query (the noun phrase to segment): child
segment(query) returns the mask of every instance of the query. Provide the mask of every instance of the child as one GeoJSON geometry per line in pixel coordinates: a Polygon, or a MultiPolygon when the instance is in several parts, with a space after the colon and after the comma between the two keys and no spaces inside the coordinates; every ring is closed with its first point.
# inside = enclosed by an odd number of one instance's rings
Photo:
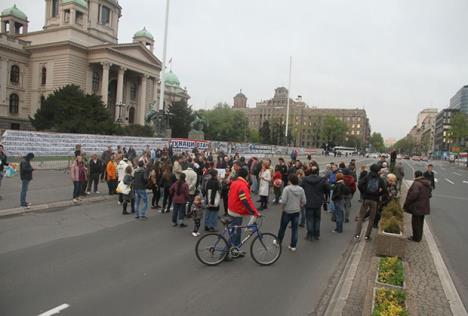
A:
{"type": "Polygon", "coordinates": [[[200,196],[196,195],[194,198],[193,206],[192,207],[194,224],[194,228],[192,234],[195,237],[200,236],[199,228],[200,228],[201,221],[203,214],[202,200],[200,196]]]}
{"type": "Polygon", "coordinates": [[[281,192],[283,185],[282,175],[280,171],[280,167],[279,165],[275,167],[275,172],[273,178],[273,188],[275,197],[274,204],[278,204],[280,199],[281,193],[281,192]]]}

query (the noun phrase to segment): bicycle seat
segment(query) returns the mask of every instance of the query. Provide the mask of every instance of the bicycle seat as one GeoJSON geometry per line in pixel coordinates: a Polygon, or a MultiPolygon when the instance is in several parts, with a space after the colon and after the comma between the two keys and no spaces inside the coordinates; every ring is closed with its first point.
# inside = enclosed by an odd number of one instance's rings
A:
{"type": "Polygon", "coordinates": [[[222,224],[226,226],[232,223],[233,219],[229,217],[220,217],[219,219],[222,224]]]}

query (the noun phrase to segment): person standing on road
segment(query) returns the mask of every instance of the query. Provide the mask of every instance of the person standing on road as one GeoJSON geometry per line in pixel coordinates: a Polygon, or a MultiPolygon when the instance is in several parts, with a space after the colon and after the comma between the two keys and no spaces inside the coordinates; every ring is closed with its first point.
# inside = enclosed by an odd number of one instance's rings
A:
{"type": "Polygon", "coordinates": [[[181,173],[182,175],[183,169],[182,167],[183,159],[182,155],[178,156],[177,156],[173,164],[173,172],[177,180],[179,180],[181,173]]]}
{"type": "Polygon", "coordinates": [[[306,205],[306,198],[305,193],[303,188],[299,186],[299,178],[294,174],[289,176],[290,185],[287,185],[284,189],[281,198],[281,202],[283,205],[283,210],[279,229],[278,234],[278,240],[280,244],[284,238],[285,231],[289,223],[291,223],[291,242],[288,248],[292,251],[296,251],[297,246],[298,234],[298,227],[300,212],[302,208],[306,205]]]}
{"type": "Polygon", "coordinates": [[[112,148],[112,146],[108,146],[108,149],[103,152],[101,156],[101,160],[103,163],[105,167],[103,168],[101,176],[101,181],[107,180],[107,170],[106,168],[109,162],[112,158],[113,153],[112,148]]]}
{"type": "Polygon", "coordinates": [[[146,220],[147,218],[146,214],[148,207],[148,199],[147,195],[146,190],[148,179],[148,175],[144,167],[144,161],[140,160],[138,163],[138,167],[134,173],[134,182],[133,186],[135,194],[135,206],[136,218],[139,219],[146,220]],[[143,208],[140,208],[140,203],[141,199],[143,202],[143,208]]]}
{"type": "Polygon", "coordinates": [[[319,169],[313,166],[307,173],[306,177],[303,180],[301,185],[305,192],[306,196],[306,203],[305,207],[306,219],[307,233],[306,240],[319,240],[320,236],[321,208],[325,200],[329,193],[329,186],[325,178],[319,176],[319,169]]]}
{"type": "Polygon", "coordinates": [[[88,192],[91,192],[91,189],[93,189],[93,193],[99,194],[100,192],[98,191],[99,177],[103,170],[103,164],[101,160],[99,159],[95,153],[94,152],[91,156],[91,160],[89,162],[89,179],[87,187],[88,187],[88,192]]]}
{"type": "Polygon", "coordinates": [[[368,208],[369,210],[369,222],[366,230],[365,237],[366,241],[370,239],[371,232],[373,227],[377,209],[377,206],[381,196],[385,193],[386,187],[384,180],[380,177],[378,173],[380,169],[378,164],[371,165],[369,174],[359,180],[358,186],[359,190],[362,194],[363,200],[358,216],[356,229],[354,238],[359,241],[360,237],[363,221],[366,215],[368,208]]]}
{"type": "Polygon", "coordinates": [[[177,180],[175,176],[171,170],[171,167],[166,163],[164,167],[163,168],[163,174],[162,174],[160,186],[163,190],[164,196],[163,194],[163,199],[161,213],[169,213],[172,206],[172,197],[170,193],[170,189],[171,187],[177,180]]]}
{"type": "MultiPolygon", "coordinates": [[[[4,176],[5,171],[5,167],[8,166],[7,157],[7,156],[4,150],[4,147],[1,143],[0,146],[0,187],[1,189],[2,180],[4,176]]],[[[1,195],[0,197],[0,201],[2,199],[1,195]]]]}
{"type": "MultiPolygon", "coordinates": [[[[229,192],[228,203],[228,214],[232,220],[230,224],[230,229],[233,229],[232,227],[237,226],[238,228],[234,229],[232,237],[232,244],[237,247],[240,247],[241,237],[241,228],[239,228],[242,224],[243,220],[243,216],[249,216],[260,217],[261,215],[255,207],[251,198],[249,185],[247,180],[248,176],[248,170],[241,168],[236,179],[232,181],[229,192]]],[[[252,218],[250,222],[254,222],[252,218]]]]}
{"type": "Polygon", "coordinates": [[[189,196],[189,189],[188,185],[185,180],[186,176],[185,173],[181,173],[179,179],[171,186],[170,191],[174,205],[172,217],[172,226],[177,226],[184,227],[188,226],[184,223],[185,213],[185,209],[189,196]]]}
{"type": "MultiPolygon", "coordinates": [[[[304,226],[305,228],[306,220],[305,209],[305,205],[301,208],[300,215],[299,224],[298,226],[303,228],[304,226]]],[[[305,176],[305,173],[303,169],[298,169],[296,172],[296,177],[297,175],[299,182],[299,184],[302,188],[302,182],[305,176]]]]}
{"type": "Polygon", "coordinates": [[[202,200],[199,194],[194,197],[193,208],[193,212],[194,228],[192,232],[192,236],[196,237],[200,236],[200,232],[199,231],[203,214],[203,207],[202,200]]]}
{"type": "Polygon", "coordinates": [[[197,189],[198,177],[197,173],[193,170],[194,167],[192,163],[190,163],[187,169],[182,172],[186,175],[186,181],[188,185],[189,189],[189,196],[187,206],[186,214],[189,219],[192,215],[192,209],[193,200],[195,196],[197,189]]]}
{"type": "Polygon", "coordinates": [[[435,190],[435,179],[433,169],[433,165],[428,163],[427,168],[423,175],[426,180],[430,181],[431,189],[432,190],[430,191],[435,190]]]}
{"type": "Polygon", "coordinates": [[[283,178],[279,166],[276,166],[275,171],[273,178],[273,189],[275,198],[273,204],[279,204],[281,193],[281,191],[283,187],[283,178]]]}
{"type": "Polygon", "coordinates": [[[335,183],[332,199],[334,203],[335,209],[336,223],[336,227],[332,232],[339,233],[343,233],[343,226],[345,211],[345,197],[351,193],[351,191],[344,181],[344,177],[343,173],[339,172],[336,175],[336,185],[335,183]]]}
{"type": "Polygon", "coordinates": [[[270,185],[272,178],[270,167],[268,160],[267,160],[263,162],[262,170],[259,175],[260,181],[260,190],[259,188],[260,201],[261,205],[260,206],[260,210],[264,210],[268,208],[268,198],[270,189],[270,185]]]}
{"type": "Polygon", "coordinates": [[[125,175],[123,179],[123,183],[126,187],[126,192],[123,192],[122,214],[124,215],[128,215],[127,208],[129,202],[131,206],[131,213],[135,213],[135,195],[133,185],[134,187],[134,177],[132,176],[133,168],[129,165],[128,164],[125,171],[125,175]]]}
{"type": "MultiPolygon", "coordinates": [[[[126,173],[126,169],[129,165],[128,163],[128,159],[124,157],[121,155],[120,154],[118,158],[117,171],[117,180],[119,184],[124,178],[126,173]]],[[[118,193],[118,198],[119,204],[123,202],[123,195],[122,193],[118,193]]]]}
{"type": "Polygon", "coordinates": [[[399,193],[401,190],[402,181],[403,181],[405,175],[404,173],[404,169],[403,164],[400,160],[395,167],[396,184],[396,188],[399,193]]]}
{"type": "Polygon", "coordinates": [[[22,160],[20,163],[20,178],[22,182],[20,197],[20,205],[21,207],[29,209],[31,204],[32,203],[30,203],[26,201],[27,193],[30,181],[32,180],[32,176],[34,169],[32,168],[31,161],[35,157],[33,153],[28,153],[22,160]]]}
{"type": "Polygon", "coordinates": [[[111,159],[109,161],[106,166],[106,179],[108,187],[109,192],[109,196],[115,194],[115,191],[118,183],[117,178],[118,180],[117,173],[117,166],[114,155],[111,155],[111,159]]]}
{"type": "Polygon", "coordinates": [[[221,191],[221,187],[218,178],[218,173],[216,169],[212,169],[210,172],[211,177],[207,182],[206,187],[205,204],[207,209],[205,219],[205,231],[209,231],[213,232],[218,230],[217,229],[218,215],[220,207],[221,191]]]}
{"type": "Polygon", "coordinates": [[[414,175],[415,179],[408,191],[405,202],[403,207],[406,212],[412,214],[412,227],[413,235],[407,239],[418,242],[422,241],[424,221],[425,216],[430,214],[431,183],[424,177],[422,171],[416,171],[414,175]]]}
{"type": "Polygon", "coordinates": [[[356,190],[356,183],[350,169],[346,168],[344,169],[343,170],[344,182],[346,186],[347,186],[349,190],[348,194],[344,194],[344,222],[347,223],[349,222],[349,218],[352,205],[351,201],[352,201],[354,194],[356,190]]]}

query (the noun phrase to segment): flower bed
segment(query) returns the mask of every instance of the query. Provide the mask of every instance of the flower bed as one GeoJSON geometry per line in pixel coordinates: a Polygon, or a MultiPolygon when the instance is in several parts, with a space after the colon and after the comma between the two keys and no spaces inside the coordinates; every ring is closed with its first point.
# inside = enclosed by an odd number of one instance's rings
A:
{"type": "Polygon", "coordinates": [[[375,240],[376,246],[376,254],[383,256],[396,256],[401,258],[405,258],[406,246],[407,242],[403,235],[403,211],[398,200],[393,200],[382,210],[382,217],[379,224],[379,229],[375,240]]]}
{"type": "Polygon", "coordinates": [[[400,287],[404,287],[404,272],[403,263],[401,259],[397,257],[385,257],[380,259],[379,263],[379,267],[377,277],[377,282],[393,286],[400,287]]]}
{"type": "Polygon", "coordinates": [[[406,294],[403,290],[396,289],[376,288],[374,291],[374,296],[372,316],[410,316],[406,307],[406,294]]]}

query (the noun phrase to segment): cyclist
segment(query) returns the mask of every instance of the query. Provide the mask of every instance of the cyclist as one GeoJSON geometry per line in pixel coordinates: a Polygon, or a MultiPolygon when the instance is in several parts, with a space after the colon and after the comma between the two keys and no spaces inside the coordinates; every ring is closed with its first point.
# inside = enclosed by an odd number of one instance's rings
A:
{"type": "MultiPolygon", "coordinates": [[[[230,226],[242,226],[243,216],[251,216],[250,224],[252,224],[255,218],[262,216],[255,207],[250,195],[250,188],[247,180],[248,176],[248,171],[244,168],[240,168],[235,179],[231,183],[228,195],[228,215],[230,216],[231,220],[230,226]]],[[[236,228],[232,236],[232,244],[237,247],[239,247],[241,242],[241,228],[236,228]]]]}

